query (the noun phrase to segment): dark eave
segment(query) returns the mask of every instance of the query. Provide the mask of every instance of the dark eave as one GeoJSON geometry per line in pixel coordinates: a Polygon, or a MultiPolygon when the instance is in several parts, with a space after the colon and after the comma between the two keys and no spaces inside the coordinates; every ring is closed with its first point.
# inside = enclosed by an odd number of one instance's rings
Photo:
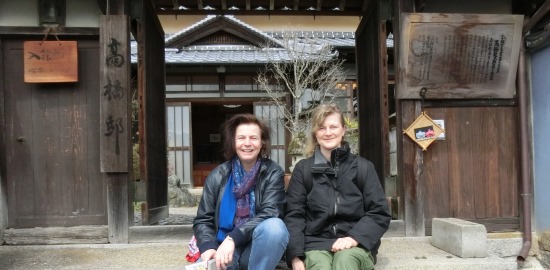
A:
{"type": "Polygon", "coordinates": [[[156,15],[247,15],[270,16],[300,16],[304,15],[309,16],[361,16],[367,8],[367,7],[372,0],[276,0],[154,0],[156,15]]]}

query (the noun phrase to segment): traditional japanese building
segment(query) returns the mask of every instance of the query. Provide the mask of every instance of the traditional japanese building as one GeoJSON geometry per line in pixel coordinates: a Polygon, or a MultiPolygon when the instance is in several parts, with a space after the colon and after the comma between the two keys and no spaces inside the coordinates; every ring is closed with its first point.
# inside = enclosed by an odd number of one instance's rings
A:
{"type": "MultiPolygon", "coordinates": [[[[357,95],[360,138],[359,153],[373,162],[383,183],[395,182],[396,219],[392,223],[404,236],[422,236],[431,234],[431,218],[452,217],[483,223],[489,232],[522,231],[525,243],[520,255],[525,257],[531,246],[531,233],[550,229],[546,174],[550,173],[545,154],[550,148],[545,139],[550,123],[547,108],[549,82],[545,71],[549,54],[547,37],[549,1],[533,0],[443,2],[435,0],[403,1],[216,1],[91,1],[30,0],[17,2],[4,0],[0,2],[0,210],[0,243],[6,230],[42,227],[75,227],[81,225],[98,225],[107,231],[107,240],[112,243],[129,242],[133,203],[132,148],[135,141],[131,125],[134,116],[133,103],[137,108],[140,155],[140,180],[145,183],[144,220],[153,224],[167,215],[167,155],[184,183],[199,187],[206,171],[219,161],[219,124],[230,114],[270,109],[253,78],[266,61],[261,48],[264,41],[278,41],[278,30],[261,30],[246,20],[247,16],[276,17],[353,17],[359,20],[355,29],[348,31],[328,31],[312,22],[306,32],[325,42],[333,44],[347,61],[348,78],[341,85],[348,95],[340,104],[352,113],[351,99],[357,95]],[[411,29],[411,17],[419,23],[441,22],[454,13],[471,27],[502,20],[515,26],[508,44],[516,44],[504,69],[511,71],[502,96],[480,95],[496,89],[459,90],[451,97],[444,95],[448,89],[435,85],[423,92],[410,85],[410,60],[421,54],[401,57],[412,49],[430,48],[430,39],[402,42],[415,34],[411,29]],[[25,82],[26,75],[61,69],[65,65],[51,65],[47,68],[29,70],[24,60],[34,55],[26,53],[26,41],[48,42],[77,41],[77,81],[25,82]],[[403,132],[423,112],[445,123],[445,140],[434,141],[425,151],[403,132]],[[183,28],[182,32],[166,34],[159,16],[203,16],[183,28]],[[391,32],[395,46],[387,43],[391,32]],[[392,153],[397,163],[392,168],[392,153]],[[390,136],[395,125],[395,137],[390,136]]],[[[272,156],[287,168],[285,131],[273,125],[276,132],[272,156]]],[[[468,60],[448,55],[457,65],[468,60]]],[[[462,31],[448,31],[458,39],[463,39],[462,31]]]]}

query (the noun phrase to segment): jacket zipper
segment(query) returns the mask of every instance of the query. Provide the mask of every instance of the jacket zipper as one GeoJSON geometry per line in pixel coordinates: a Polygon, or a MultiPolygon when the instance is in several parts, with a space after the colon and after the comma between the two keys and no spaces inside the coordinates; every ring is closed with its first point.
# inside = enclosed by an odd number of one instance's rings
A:
{"type": "Polygon", "coordinates": [[[338,214],[337,213],[338,207],[339,202],[340,204],[339,193],[337,192],[336,202],[334,206],[334,215],[338,214]]]}
{"type": "MultiPolygon", "coordinates": [[[[338,157],[338,151],[336,151],[334,161],[335,167],[334,165],[335,177],[335,181],[338,181],[338,170],[339,166],[338,157]]],[[[337,190],[336,191],[337,195],[336,200],[334,207],[334,215],[338,214],[337,213],[338,207],[339,202],[340,204],[339,194],[337,190]]]]}

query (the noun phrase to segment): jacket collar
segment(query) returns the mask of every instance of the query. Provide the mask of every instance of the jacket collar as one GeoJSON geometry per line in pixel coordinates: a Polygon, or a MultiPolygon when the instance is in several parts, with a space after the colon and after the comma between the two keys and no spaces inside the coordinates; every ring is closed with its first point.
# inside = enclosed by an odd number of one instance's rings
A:
{"type": "Polygon", "coordinates": [[[314,157],[313,155],[314,161],[312,165],[311,164],[311,169],[312,173],[336,174],[336,173],[333,167],[337,162],[341,162],[346,159],[350,151],[349,145],[345,142],[342,142],[342,146],[331,151],[331,161],[329,162],[322,154],[318,145],[314,152],[314,157]]]}

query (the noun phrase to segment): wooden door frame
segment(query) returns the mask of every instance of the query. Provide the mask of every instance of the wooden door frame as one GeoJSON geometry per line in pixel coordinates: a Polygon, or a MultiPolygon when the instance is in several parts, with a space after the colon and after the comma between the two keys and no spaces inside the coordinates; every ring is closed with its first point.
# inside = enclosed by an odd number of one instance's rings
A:
{"type": "MultiPolygon", "coordinates": [[[[8,225],[8,217],[7,194],[7,174],[5,169],[6,167],[6,157],[5,130],[5,119],[4,110],[0,110],[0,243],[4,243],[4,232],[8,225]]],[[[0,89],[2,89],[0,92],[0,103],[4,109],[5,107],[4,88],[4,78],[3,74],[0,74],[0,89]]],[[[3,55],[3,39],[0,34],[0,67],[4,66],[3,55]]],[[[0,70],[5,70],[2,68],[0,68],[0,70]]]]}

